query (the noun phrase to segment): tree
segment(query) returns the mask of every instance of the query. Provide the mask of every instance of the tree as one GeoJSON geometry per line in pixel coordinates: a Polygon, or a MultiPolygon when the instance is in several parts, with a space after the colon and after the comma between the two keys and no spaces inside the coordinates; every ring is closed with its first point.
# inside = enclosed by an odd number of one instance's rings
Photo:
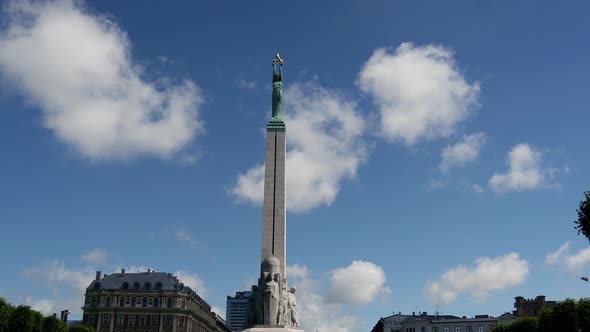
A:
{"type": "Polygon", "coordinates": [[[12,312],[14,309],[4,298],[0,297],[0,332],[9,332],[9,326],[8,326],[12,312]]]}
{"type": "Polygon", "coordinates": [[[577,310],[579,322],[579,327],[582,331],[587,332],[585,331],[590,331],[590,298],[583,298],[578,300],[577,306],[577,310]]]}
{"type": "Polygon", "coordinates": [[[548,309],[544,309],[540,314],[539,316],[538,327],[538,331],[541,332],[553,332],[554,330],[551,323],[552,311],[549,307],[548,309]]]}
{"type": "Polygon", "coordinates": [[[65,322],[60,321],[57,317],[53,316],[48,316],[43,319],[43,323],[42,330],[44,332],[65,332],[67,331],[67,327],[65,322]]]}
{"type": "Polygon", "coordinates": [[[586,200],[580,201],[578,211],[577,209],[578,216],[577,220],[573,220],[576,225],[575,228],[578,232],[578,236],[581,232],[590,242],[590,191],[586,191],[584,194],[586,200]]]}
{"type": "Polygon", "coordinates": [[[538,318],[536,317],[523,317],[525,318],[521,318],[510,324],[510,331],[513,332],[537,332],[538,330],[538,318]]]}
{"type": "Polygon", "coordinates": [[[68,332],[95,332],[94,328],[85,325],[79,324],[77,325],[71,326],[68,330],[68,332]]]}
{"type": "Polygon", "coordinates": [[[511,332],[511,324],[509,325],[504,324],[500,324],[495,327],[494,328],[491,332],[511,332]]]}
{"type": "Polygon", "coordinates": [[[559,332],[578,332],[578,320],[577,303],[573,300],[568,298],[565,301],[557,303],[552,309],[551,321],[552,331],[556,331],[557,328],[559,332]]]}
{"type": "Polygon", "coordinates": [[[9,322],[8,327],[8,331],[33,332],[34,326],[33,317],[32,312],[29,306],[21,305],[12,311],[9,322]]]}

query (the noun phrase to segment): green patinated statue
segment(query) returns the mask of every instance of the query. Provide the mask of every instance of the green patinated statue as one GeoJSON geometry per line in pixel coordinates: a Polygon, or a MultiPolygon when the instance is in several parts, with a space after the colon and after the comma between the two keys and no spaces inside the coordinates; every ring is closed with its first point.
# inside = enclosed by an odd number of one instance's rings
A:
{"type": "Polygon", "coordinates": [[[282,67],[284,62],[278,53],[272,63],[273,69],[273,80],[272,103],[272,117],[271,122],[282,122],[283,120],[282,100],[283,96],[282,85],[283,87],[282,76],[282,67]],[[277,62],[278,64],[278,71],[277,68],[277,62]]]}

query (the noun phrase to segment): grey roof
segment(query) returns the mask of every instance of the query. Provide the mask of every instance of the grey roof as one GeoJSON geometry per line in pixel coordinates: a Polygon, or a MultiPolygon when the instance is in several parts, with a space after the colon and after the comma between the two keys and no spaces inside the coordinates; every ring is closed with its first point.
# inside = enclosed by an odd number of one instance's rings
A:
{"type": "Polygon", "coordinates": [[[431,321],[431,323],[435,324],[456,323],[465,323],[490,322],[494,322],[497,320],[493,318],[456,318],[454,319],[436,319],[431,321]]]}
{"type": "Polygon", "coordinates": [[[115,289],[122,289],[125,282],[128,282],[128,289],[134,289],[134,284],[138,282],[140,290],[145,290],[145,284],[149,283],[152,290],[156,289],[156,284],[161,283],[161,290],[178,290],[185,287],[177,277],[169,273],[163,272],[153,272],[127,273],[114,273],[104,276],[99,280],[93,280],[87,289],[95,289],[96,282],[100,284],[99,289],[104,289],[108,290],[115,289]]]}

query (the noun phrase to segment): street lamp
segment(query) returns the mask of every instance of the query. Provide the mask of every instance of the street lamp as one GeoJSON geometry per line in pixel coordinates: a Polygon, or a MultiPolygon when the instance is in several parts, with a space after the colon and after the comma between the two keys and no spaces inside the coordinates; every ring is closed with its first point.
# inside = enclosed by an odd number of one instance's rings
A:
{"type": "Polygon", "coordinates": [[[582,276],[580,279],[586,282],[590,282],[588,277],[582,276]]]}

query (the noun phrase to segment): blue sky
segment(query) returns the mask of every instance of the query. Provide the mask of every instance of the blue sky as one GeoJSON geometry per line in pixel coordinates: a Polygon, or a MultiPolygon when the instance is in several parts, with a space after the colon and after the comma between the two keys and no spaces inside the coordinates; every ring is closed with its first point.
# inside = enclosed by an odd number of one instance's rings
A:
{"type": "Polygon", "coordinates": [[[576,235],[573,225],[578,202],[589,187],[590,156],[586,152],[589,95],[586,82],[590,74],[587,2],[541,2],[315,1],[202,2],[144,3],[112,1],[5,2],[3,6],[0,42],[0,153],[0,204],[2,267],[0,294],[13,303],[27,303],[48,313],[68,308],[79,318],[83,290],[97,271],[152,269],[177,273],[223,315],[225,296],[244,289],[257,278],[261,227],[261,169],[264,145],[264,127],[270,114],[271,60],[278,51],[285,60],[285,111],[288,140],[288,279],[298,287],[303,324],[308,330],[357,331],[369,329],[377,319],[395,312],[434,311],[458,315],[499,314],[512,309],[513,297],[544,295],[553,300],[588,296],[590,289],[578,276],[590,274],[590,253],[587,240],[576,235]]]}

